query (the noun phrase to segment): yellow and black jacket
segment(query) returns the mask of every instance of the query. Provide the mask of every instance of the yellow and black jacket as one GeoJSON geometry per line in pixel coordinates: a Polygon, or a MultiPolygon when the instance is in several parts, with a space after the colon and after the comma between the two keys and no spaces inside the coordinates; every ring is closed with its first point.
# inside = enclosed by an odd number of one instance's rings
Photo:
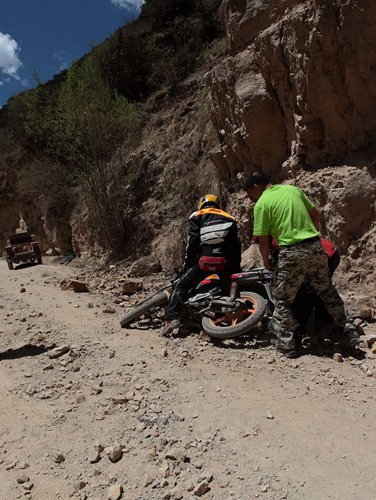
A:
{"type": "Polygon", "coordinates": [[[228,269],[232,272],[236,272],[240,271],[241,254],[241,245],[238,236],[237,224],[235,218],[224,211],[213,207],[208,207],[193,213],[189,219],[189,226],[188,239],[185,257],[185,268],[187,269],[196,264],[202,255],[208,256],[223,257],[226,259],[228,269]]]}

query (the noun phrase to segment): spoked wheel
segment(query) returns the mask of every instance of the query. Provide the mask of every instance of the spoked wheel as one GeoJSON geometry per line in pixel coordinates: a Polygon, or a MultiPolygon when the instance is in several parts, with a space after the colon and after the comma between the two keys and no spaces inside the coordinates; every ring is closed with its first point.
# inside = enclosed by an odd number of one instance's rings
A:
{"type": "Polygon", "coordinates": [[[202,329],[212,337],[223,339],[229,339],[246,333],[260,321],[264,315],[267,307],[267,301],[260,295],[253,292],[245,291],[240,293],[241,308],[231,313],[219,314],[211,316],[204,316],[202,319],[202,329]]]}

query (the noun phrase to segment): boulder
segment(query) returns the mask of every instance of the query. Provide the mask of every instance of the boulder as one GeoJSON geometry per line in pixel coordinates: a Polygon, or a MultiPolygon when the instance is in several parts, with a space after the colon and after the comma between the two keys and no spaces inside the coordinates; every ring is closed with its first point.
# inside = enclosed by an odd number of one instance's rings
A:
{"type": "Polygon", "coordinates": [[[375,298],[367,295],[359,294],[355,295],[351,294],[344,294],[344,301],[348,312],[351,317],[356,318],[354,317],[360,318],[367,321],[374,321],[375,319],[376,303],[375,298]]]}
{"type": "Polygon", "coordinates": [[[152,255],[142,257],[132,264],[129,273],[130,277],[140,277],[147,276],[151,274],[156,273],[161,271],[161,266],[159,260],[152,255]]]}
{"type": "Polygon", "coordinates": [[[247,271],[251,269],[251,268],[263,266],[263,262],[257,244],[252,244],[242,253],[241,264],[242,270],[247,271]]]}

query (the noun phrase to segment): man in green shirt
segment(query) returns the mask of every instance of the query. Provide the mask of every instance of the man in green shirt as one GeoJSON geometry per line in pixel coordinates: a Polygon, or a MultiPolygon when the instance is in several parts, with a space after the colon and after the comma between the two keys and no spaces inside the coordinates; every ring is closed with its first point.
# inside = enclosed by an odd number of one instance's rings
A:
{"type": "Polygon", "coordinates": [[[353,347],[359,340],[354,327],[347,319],[343,302],[332,282],[327,263],[327,259],[321,245],[319,235],[319,212],[301,189],[291,185],[273,185],[267,175],[261,170],[252,173],[246,180],[245,187],[252,200],[256,202],[254,208],[254,236],[258,236],[260,252],[266,269],[270,269],[271,237],[277,242],[281,249],[275,271],[273,286],[273,295],[275,306],[273,317],[273,329],[277,336],[277,349],[287,357],[296,357],[294,333],[296,324],[291,308],[297,292],[303,281],[313,288],[324,303],[340,331],[353,347]]]}

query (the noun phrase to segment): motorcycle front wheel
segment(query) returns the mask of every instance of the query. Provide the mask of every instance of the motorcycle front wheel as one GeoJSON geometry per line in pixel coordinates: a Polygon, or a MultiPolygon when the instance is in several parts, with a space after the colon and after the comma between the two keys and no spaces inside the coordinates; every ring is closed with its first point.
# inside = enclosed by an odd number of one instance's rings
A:
{"type": "Polygon", "coordinates": [[[220,313],[210,316],[204,316],[202,319],[202,328],[210,336],[221,339],[229,339],[246,333],[255,326],[261,320],[265,313],[267,308],[267,300],[257,293],[246,291],[240,292],[241,307],[234,312],[226,313],[220,313]]]}

